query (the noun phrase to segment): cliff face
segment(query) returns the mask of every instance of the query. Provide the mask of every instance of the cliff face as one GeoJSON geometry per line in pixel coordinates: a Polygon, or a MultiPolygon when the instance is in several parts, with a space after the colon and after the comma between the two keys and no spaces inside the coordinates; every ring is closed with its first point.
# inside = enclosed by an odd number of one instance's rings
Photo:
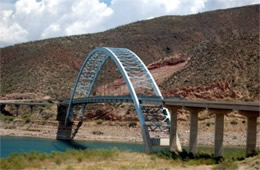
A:
{"type": "MultiPolygon", "coordinates": [[[[259,65],[260,61],[259,52],[259,5],[254,5],[238,8],[215,11],[186,16],[167,16],[125,25],[114,29],[99,33],[57,38],[15,45],[1,49],[1,96],[16,93],[33,93],[40,97],[47,95],[56,98],[69,97],[75,80],[81,64],[88,53],[95,47],[100,46],[125,47],[135,52],[147,65],[150,64],[150,69],[155,71],[156,77],[163,77],[166,73],[164,68],[171,66],[176,66],[167,69],[176,69],[159,81],[160,85],[166,95],[184,96],[182,97],[221,100],[259,100],[259,65]],[[168,60],[168,58],[174,58],[174,60],[168,60]],[[181,66],[179,64],[187,62],[181,66]],[[223,95],[218,94],[223,91],[223,95]]],[[[110,80],[106,79],[97,85],[112,83],[121,77],[115,70],[115,65],[108,61],[110,80]]],[[[101,75],[100,80],[104,79],[105,75],[101,75]]]]}

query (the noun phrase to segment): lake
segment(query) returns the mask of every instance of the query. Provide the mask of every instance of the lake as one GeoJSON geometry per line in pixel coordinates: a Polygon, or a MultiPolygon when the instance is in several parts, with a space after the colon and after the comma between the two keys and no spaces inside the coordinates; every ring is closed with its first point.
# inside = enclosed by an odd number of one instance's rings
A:
{"type": "Polygon", "coordinates": [[[47,139],[43,138],[25,137],[4,136],[0,136],[0,158],[4,158],[13,153],[22,153],[35,151],[49,153],[56,151],[63,152],[69,149],[105,149],[116,148],[120,150],[127,150],[140,152],[144,152],[144,148],[143,144],[128,143],[110,142],[85,141],[76,141],[78,140],[73,141],[63,140],[47,139]]]}
{"type": "MultiPolygon", "coordinates": [[[[84,141],[76,140],[72,141],[41,138],[29,137],[24,137],[4,136],[0,136],[0,158],[5,158],[14,153],[26,153],[34,151],[41,152],[50,153],[54,151],[60,152],[64,152],[70,149],[106,149],[117,148],[118,150],[125,151],[144,152],[144,146],[143,144],[115,142],[88,141],[84,141]]],[[[234,147],[225,147],[224,152],[224,156],[226,155],[237,156],[241,156],[245,155],[245,147],[238,147],[232,146],[234,147]]],[[[213,146],[199,146],[199,151],[209,153],[213,153],[213,146]]],[[[153,147],[153,151],[159,151],[165,149],[165,147],[153,147]]],[[[184,149],[188,150],[188,146],[183,146],[184,149]]]]}

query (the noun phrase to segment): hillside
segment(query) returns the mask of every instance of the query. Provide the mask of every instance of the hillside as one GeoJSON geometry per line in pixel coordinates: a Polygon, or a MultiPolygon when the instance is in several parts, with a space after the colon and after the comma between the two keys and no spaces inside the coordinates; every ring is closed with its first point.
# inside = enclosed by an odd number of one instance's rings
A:
{"type": "MultiPolygon", "coordinates": [[[[160,86],[165,95],[171,95],[193,98],[221,100],[259,100],[259,90],[260,86],[259,73],[259,5],[255,5],[237,8],[207,12],[194,15],[182,16],[166,16],[134,23],[126,25],[100,33],[63,37],[25,43],[7,47],[0,49],[1,61],[1,97],[15,93],[34,93],[41,97],[48,95],[55,98],[69,97],[77,74],[84,59],[89,52],[94,48],[98,46],[125,47],[135,52],[147,65],[172,56],[185,56],[187,63],[184,67],[161,81],[160,86]]],[[[110,69],[111,82],[121,77],[110,69]]]]}

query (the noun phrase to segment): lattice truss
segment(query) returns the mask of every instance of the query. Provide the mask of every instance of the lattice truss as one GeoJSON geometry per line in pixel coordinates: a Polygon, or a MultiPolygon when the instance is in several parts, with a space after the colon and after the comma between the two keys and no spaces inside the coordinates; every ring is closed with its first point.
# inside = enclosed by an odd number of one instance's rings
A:
{"type": "MultiPolygon", "coordinates": [[[[127,49],[121,48],[99,48],[92,51],[86,59],[83,64],[77,79],[72,95],[66,117],[66,121],[70,116],[70,111],[72,103],[74,98],[83,97],[88,97],[91,95],[94,84],[99,73],[106,61],[110,57],[114,60],[120,70],[122,75],[125,76],[125,80],[129,79],[128,85],[132,85],[134,89],[130,91],[133,100],[138,101],[135,104],[136,110],[141,124],[146,124],[150,132],[164,132],[169,133],[169,122],[170,122],[168,110],[160,106],[145,106],[139,104],[138,98],[137,89],[141,89],[146,95],[148,91],[148,93],[158,97],[162,98],[160,91],[143,62],[131,51],[127,49]],[[136,96],[132,94],[137,94],[136,96]]],[[[82,116],[86,108],[86,104],[82,109],[82,116]]],[[[73,117],[73,113],[71,116],[73,117]]]]}
{"type": "MultiPolygon", "coordinates": [[[[151,94],[153,90],[152,80],[143,66],[142,61],[132,52],[127,49],[121,48],[109,48],[117,57],[125,70],[131,82],[131,83],[136,90],[142,88],[142,92],[147,92],[147,94],[151,94]]],[[[85,97],[90,96],[95,80],[106,61],[110,56],[108,56],[105,52],[101,51],[97,51],[94,53],[88,58],[82,71],[78,82],[74,97],[85,97]]]]}
{"type": "Polygon", "coordinates": [[[149,131],[154,132],[162,132],[169,133],[170,127],[170,122],[167,112],[167,110],[161,106],[142,106],[142,112],[144,116],[145,121],[149,131]]]}
{"type": "Polygon", "coordinates": [[[152,90],[152,81],[150,77],[143,66],[143,65],[142,61],[138,58],[137,58],[135,54],[127,49],[117,48],[110,48],[111,51],[117,56],[124,68],[127,73],[128,77],[130,78],[131,82],[135,89],[140,88],[151,90],[152,90]]]}
{"type": "Polygon", "coordinates": [[[97,51],[89,57],[85,63],[84,69],[83,67],[75,92],[75,97],[84,97],[89,96],[91,92],[91,88],[93,87],[95,79],[99,72],[102,66],[106,61],[108,57],[104,52],[100,51],[97,51]]]}

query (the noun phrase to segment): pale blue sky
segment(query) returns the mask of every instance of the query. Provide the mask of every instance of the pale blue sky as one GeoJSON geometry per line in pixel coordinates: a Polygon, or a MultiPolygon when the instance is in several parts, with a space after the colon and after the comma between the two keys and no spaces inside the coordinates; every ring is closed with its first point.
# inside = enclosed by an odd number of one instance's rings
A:
{"type": "Polygon", "coordinates": [[[165,15],[181,15],[194,14],[206,11],[255,4],[259,4],[259,0],[177,0],[0,0],[0,47],[2,47],[18,43],[49,38],[53,37],[71,35],[90,33],[98,32],[102,31],[139,20],[142,20],[165,15]]]}
{"type": "Polygon", "coordinates": [[[111,4],[111,0],[100,0],[100,2],[103,2],[109,5],[111,4]]]}

